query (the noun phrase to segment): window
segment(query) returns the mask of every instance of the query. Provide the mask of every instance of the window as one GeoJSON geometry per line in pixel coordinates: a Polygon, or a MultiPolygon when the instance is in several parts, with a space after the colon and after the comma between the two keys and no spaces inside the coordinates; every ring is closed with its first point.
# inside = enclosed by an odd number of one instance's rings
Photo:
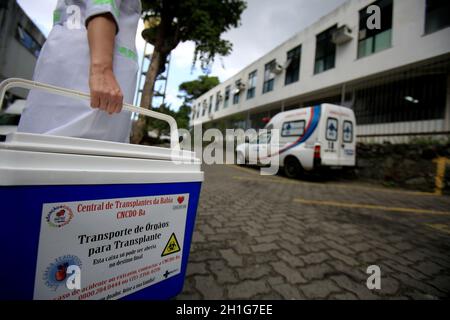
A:
{"type": "Polygon", "coordinates": [[[247,100],[254,98],[255,94],[257,77],[257,69],[249,74],[249,78],[247,94],[247,100]]]}
{"type": "Polygon", "coordinates": [[[197,118],[201,117],[200,116],[201,108],[201,103],[198,104],[197,113],[197,118]]]}
{"type": "Polygon", "coordinates": [[[233,96],[233,104],[237,104],[239,103],[241,90],[240,88],[241,86],[241,80],[237,80],[235,83],[235,88],[233,96]]]}
{"type": "Polygon", "coordinates": [[[326,135],[326,139],[330,141],[337,141],[338,131],[338,120],[335,118],[328,118],[327,120],[326,135]]]}
{"type": "Polygon", "coordinates": [[[221,93],[219,92],[217,92],[216,96],[215,111],[218,111],[220,107],[221,95],[221,93]]]}
{"type": "Polygon", "coordinates": [[[426,0],[426,12],[425,33],[428,34],[437,31],[450,26],[450,1],[446,0],[426,0]]]}
{"type": "Polygon", "coordinates": [[[227,108],[229,104],[230,94],[231,87],[229,86],[228,85],[225,89],[225,95],[224,108],[227,108]]]}
{"type": "Polygon", "coordinates": [[[392,25],[393,5],[392,0],[380,0],[372,4],[381,8],[381,28],[372,30],[367,28],[367,20],[373,13],[367,14],[367,7],[361,10],[359,14],[360,17],[359,26],[358,59],[386,49],[391,48],[392,30],[392,25]]]}
{"type": "Polygon", "coordinates": [[[343,126],[343,142],[346,143],[352,143],[353,141],[353,123],[349,121],[344,121],[343,126]]]}
{"type": "Polygon", "coordinates": [[[16,36],[20,43],[26,48],[36,57],[38,57],[40,53],[41,47],[41,46],[24,28],[20,25],[18,25],[17,30],[17,34],[16,36]]]}
{"type": "Polygon", "coordinates": [[[212,111],[213,103],[213,96],[210,96],[209,100],[209,104],[208,113],[209,115],[212,111]]]}
{"type": "Polygon", "coordinates": [[[206,98],[203,102],[203,105],[202,116],[205,116],[206,112],[207,104],[206,98]]]}
{"type": "Polygon", "coordinates": [[[304,134],[305,126],[305,122],[306,121],[303,120],[299,121],[295,121],[287,122],[283,123],[282,127],[281,136],[284,137],[296,137],[301,136],[304,134]]]}
{"type": "MultiPolygon", "coordinates": [[[[238,104],[239,102],[240,94],[238,93],[240,92],[235,92],[233,96],[233,104],[238,104]]],[[[237,91],[237,89],[235,90],[237,91]]]]}
{"type": "Polygon", "coordinates": [[[336,67],[335,66],[336,45],[332,41],[332,36],[338,26],[334,26],[323,32],[316,37],[316,45],[315,66],[314,70],[315,74],[317,74],[336,67]]]}
{"type": "Polygon", "coordinates": [[[393,81],[385,80],[381,83],[367,84],[371,86],[355,90],[353,109],[356,116],[357,123],[361,125],[415,121],[445,119],[447,75],[445,70],[441,70],[442,65],[438,65],[434,70],[433,74],[422,75],[418,76],[415,74],[421,74],[421,68],[413,70],[415,71],[405,79],[397,80],[393,81]]]}
{"type": "Polygon", "coordinates": [[[298,46],[292,50],[287,53],[287,63],[285,81],[285,85],[287,85],[298,81],[299,79],[300,68],[301,52],[301,46],[298,46]]]}
{"type": "Polygon", "coordinates": [[[276,60],[272,60],[272,61],[266,64],[265,67],[264,80],[263,89],[263,93],[266,93],[272,91],[274,87],[274,81],[275,75],[273,72],[274,69],[276,65],[276,60]]]}

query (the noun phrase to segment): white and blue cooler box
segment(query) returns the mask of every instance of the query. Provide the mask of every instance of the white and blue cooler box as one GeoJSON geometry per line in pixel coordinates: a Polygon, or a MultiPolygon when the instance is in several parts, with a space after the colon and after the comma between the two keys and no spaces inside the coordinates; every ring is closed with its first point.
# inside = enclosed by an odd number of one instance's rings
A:
{"type": "Polygon", "coordinates": [[[16,133],[8,136],[5,141],[0,143],[0,200],[2,219],[0,226],[0,300],[15,299],[167,299],[175,296],[182,290],[186,269],[203,175],[199,161],[191,152],[152,147],[73,138],[16,133]],[[81,290],[72,289],[78,279],[81,284],[81,290]],[[80,273],[72,272],[71,266],[79,266],[80,273]]]}

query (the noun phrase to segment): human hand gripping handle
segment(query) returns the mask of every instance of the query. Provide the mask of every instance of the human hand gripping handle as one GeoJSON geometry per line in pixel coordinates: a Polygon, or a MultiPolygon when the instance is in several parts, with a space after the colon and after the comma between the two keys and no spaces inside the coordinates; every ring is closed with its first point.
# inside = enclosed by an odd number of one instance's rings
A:
{"type": "Polygon", "coordinates": [[[113,56],[115,44],[115,38],[117,30],[117,26],[111,14],[108,13],[95,16],[89,19],[87,23],[88,37],[90,52],[90,66],[89,83],[91,99],[91,107],[100,109],[112,114],[121,112],[123,103],[123,94],[114,74],[113,69],[113,56]]]}

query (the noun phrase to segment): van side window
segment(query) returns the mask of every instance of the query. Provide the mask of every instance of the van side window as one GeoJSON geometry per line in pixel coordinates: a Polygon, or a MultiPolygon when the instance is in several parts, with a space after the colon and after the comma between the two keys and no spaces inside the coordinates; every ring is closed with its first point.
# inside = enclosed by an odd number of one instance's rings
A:
{"type": "Polygon", "coordinates": [[[338,135],[338,120],[335,118],[329,118],[327,119],[326,134],[326,139],[330,141],[337,141],[338,135]]]}
{"type": "Polygon", "coordinates": [[[296,137],[301,136],[304,134],[305,128],[305,120],[301,120],[299,121],[295,121],[287,122],[283,123],[282,128],[281,136],[284,137],[296,137]]]}
{"type": "Polygon", "coordinates": [[[349,121],[344,121],[343,126],[343,142],[348,143],[352,143],[353,141],[353,123],[349,121]]]}

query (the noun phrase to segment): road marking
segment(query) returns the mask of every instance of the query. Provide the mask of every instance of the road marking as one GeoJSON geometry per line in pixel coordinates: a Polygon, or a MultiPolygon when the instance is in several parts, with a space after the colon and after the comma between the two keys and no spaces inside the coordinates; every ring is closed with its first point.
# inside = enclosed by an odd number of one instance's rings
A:
{"type": "Polygon", "coordinates": [[[349,189],[354,190],[364,190],[377,192],[388,193],[394,193],[411,195],[420,196],[440,196],[434,193],[428,192],[413,191],[397,190],[393,189],[372,187],[362,186],[351,186],[342,184],[332,183],[318,183],[299,181],[281,177],[277,176],[262,176],[256,172],[254,173],[249,170],[238,167],[232,167],[236,168],[242,171],[248,172],[259,177],[253,177],[233,176],[233,179],[237,180],[250,181],[270,182],[274,183],[285,184],[290,184],[310,186],[321,187],[332,187],[349,189]]]}
{"type": "Polygon", "coordinates": [[[355,208],[375,210],[386,211],[398,212],[411,213],[423,214],[442,215],[450,215],[450,212],[444,211],[439,211],[423,209],[411,208],[392,207],[376,205],[366,204],[351,203],[331,201],[314,200],[298,199],[294,199],[294,202],[300,203],[308,205],[330,206],[334,207],[355,208]]]}
{"type": "Polygon", "coordinates": [[[425,224],[426,226],[434,229],[444,233],[450,234],[450,226],[445,224],[434,224],[428,223],[430,224],[425,224]]]}

